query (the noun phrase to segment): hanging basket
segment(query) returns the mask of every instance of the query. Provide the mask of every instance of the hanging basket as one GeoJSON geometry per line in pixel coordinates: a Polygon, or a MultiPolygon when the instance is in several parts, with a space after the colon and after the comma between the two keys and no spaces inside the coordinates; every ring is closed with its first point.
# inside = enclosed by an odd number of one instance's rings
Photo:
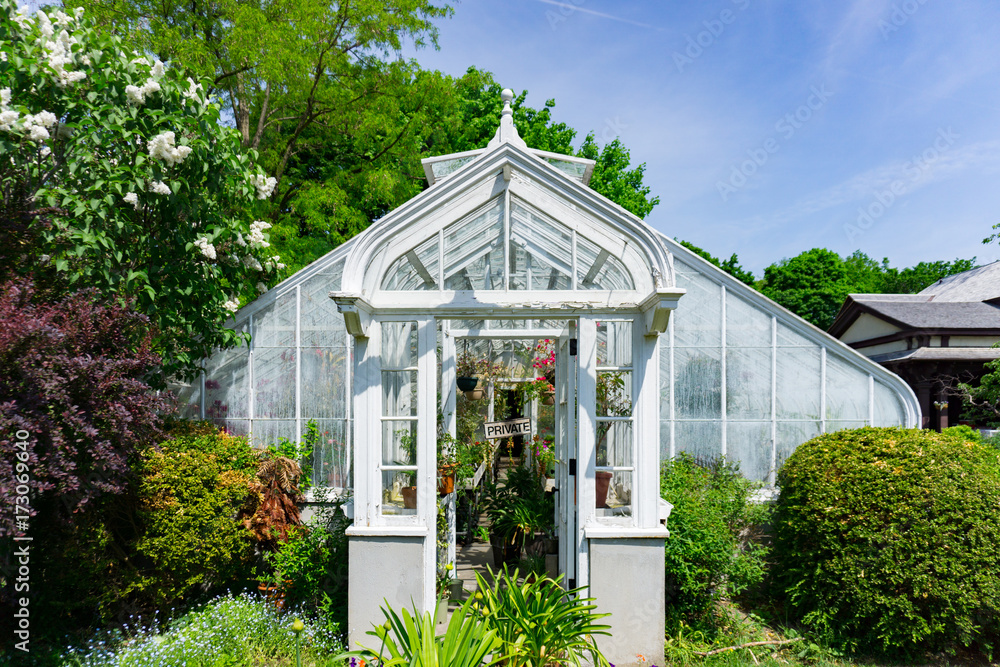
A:
{"type": "Polygon", "coordinates": [[[478,377],[473,377],[463,376],[461,377],[457,377],[457,386],[460,391],[467,392],[474,390],[478,383],[478,377]]]}
{"type": "Polygon", "coordinates": [[[480,400],[484,397],[485,393],[484,389],[480,388],[476,388],[464,392],[467,399],[469,400],[476,401],[480,400]]]}
{"type": "Polygon", "coordinates": [[[555,405],[554,391],[548,392],[542,392],[541,397],[541,403],[544,405],[555,405]]]}

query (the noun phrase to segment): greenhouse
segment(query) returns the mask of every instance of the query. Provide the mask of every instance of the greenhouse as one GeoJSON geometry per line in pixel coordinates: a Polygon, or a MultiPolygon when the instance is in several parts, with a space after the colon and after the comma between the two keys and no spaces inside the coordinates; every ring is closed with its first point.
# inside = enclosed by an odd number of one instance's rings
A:
{"type": "Polygon", "coordinates": [[[746,475],[773,487],[776,472],[796,446],[821,433],[866,425],[915,427],[920,414],[914,394],[899,378],[736,280],[587,187],[593,161],[531,149],[517,136],[507,90],[501,124],[490,144],[481,150],[425,160],[428,189],[237,313],[232,328],[250,334],[248,345],[206,359],[201,379],[177,390],[190,415],[210,419],[258,444],[300,439],[313,421],[320,435],[313,466],[314,498],[352,495],[350,629],[352,642],[382,618],[378,605],[433,607],[440,563],[454,558],[454,491],[440,490],[439,458],[470,439],[510,447],[515,438],[491,437],[487,429],[513,434],[527,459],[539,454],[529,443],[550,443],[554,453],[550,468],[558,571],[573,586],[587,586],[603,611],[610,611],[614,637],[598,642],[613,664],[632,664],[638,652],[663,665],[663,545],[669,534],[669,505],[659,499],[659,463],[679,452],[737,460],[746,475]],[[449,505],[450,547],[440,551],[437,525],[441,503],[449,505]],[[478,378],[463,392],[457,382],[470,375],[478,378]]]}

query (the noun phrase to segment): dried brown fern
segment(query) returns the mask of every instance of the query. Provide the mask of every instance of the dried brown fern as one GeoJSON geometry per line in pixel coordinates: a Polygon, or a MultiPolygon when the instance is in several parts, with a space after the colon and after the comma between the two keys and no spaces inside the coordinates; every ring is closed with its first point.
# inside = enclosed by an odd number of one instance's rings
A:
{"type": "Polygon", "coordinates": [[[262,550],[269,551],[276,551],[279,543],[287,541],[290,530],[302,525],[298,504],[301,500],[298,484],[298,480],[302,473],[299,463],[285,457],[262,457],[258,465],[257,475],[258,480],[252,484],[251,499],[247,508],[241,516],[243,524],[253,535],[262,550]]]}

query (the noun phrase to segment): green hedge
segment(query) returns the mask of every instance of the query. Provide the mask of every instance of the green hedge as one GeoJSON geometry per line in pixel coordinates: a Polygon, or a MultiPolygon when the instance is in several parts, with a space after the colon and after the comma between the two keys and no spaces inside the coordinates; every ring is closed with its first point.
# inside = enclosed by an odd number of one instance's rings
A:
{"type": "Polygon", "coordinates": [[[1000,471],[997,450],[957,434],[885,428],[865,428],[823,435],[800,446],[787,461],[777,477],[780,491],[774,526],[775,581],[793,613],[834,642],[847,648],[898,654],[974,645],[989,649],[996,641],[1000,627],[1000,471]]]}

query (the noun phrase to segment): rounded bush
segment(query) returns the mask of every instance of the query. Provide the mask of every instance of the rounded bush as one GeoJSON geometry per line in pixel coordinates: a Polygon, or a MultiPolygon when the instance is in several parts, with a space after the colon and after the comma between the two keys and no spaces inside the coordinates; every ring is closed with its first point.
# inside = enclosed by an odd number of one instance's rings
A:
{"type": "Polygon", "coordinates": [[[778,474],[779,495],[774,524],[775,582],[785,595],[789,609],[831,641],[850,649],[896,653],[977,645],[989,649],[1000,633],[1000,468],[997,450],[958,435],[892,428],[865,428],[822,435],[798,447],[778,474]]]}

